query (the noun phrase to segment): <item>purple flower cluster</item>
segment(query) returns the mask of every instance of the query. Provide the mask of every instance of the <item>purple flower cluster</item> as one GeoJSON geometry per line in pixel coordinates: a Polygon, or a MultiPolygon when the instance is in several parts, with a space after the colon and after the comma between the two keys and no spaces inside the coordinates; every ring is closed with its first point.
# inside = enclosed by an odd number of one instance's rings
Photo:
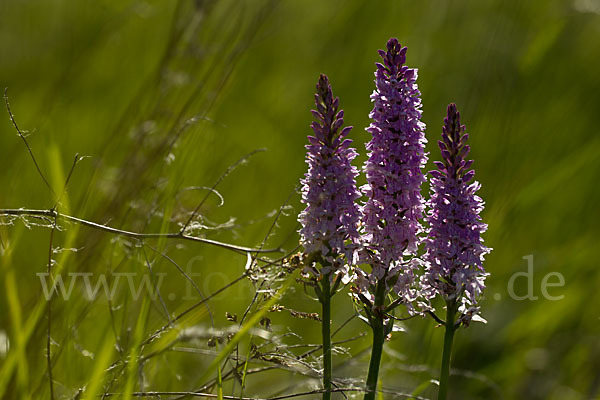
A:
{"type": "Polygon", "coordinates": [[[421,186],[426,180],[422,171],[427,161],[425,127],[421,120],[421,100],[417,82],[417,70],[405,66],[407,48],[401,46],[395,37],[387,42],[387,50],[378,51],[383,61],[377,64],[375,75],[376,88],[371,96],[374,106],[370,114],[372,121],[367,130],[372,136],[367,146],[368,158],[363,169],[367,183],[360,190],[367,200],[360,209],[356,202],[361,196],[356,187],[357,169],[350,164],[357,154],[346,137],[351,127],[343,128],[343,111],[338,111],[338,98],[334,98],[326,76],[322,74],[317,86],[314,136],[309,136],[307,159],[309,170],[302,182],[302,202],[308,207],[299,215],[301,240],[306,254],[322,264],[324,274],[332,270],[346,275],[349,265],[368,264],[371,269],[354,268],[355,297],[367,305],[381,307],[385,296],[392,290],[397,296],[392,305],[404,304],[411,314],[416,300],[424,310],[431,306],[422,303],[439,294],[448,301],[459,301],[460,321],[466,324],[478,313],[477,302],[484,288],[485,272],[482,265],[485,256],[491,250],[484,246],[481,235],[487,228],[480,217],[484,202],[475,194],[481,185],[473,180],[472,160],[465,160],[469,153],[468,138],[455,105],[449,104],[439,145],[443,161],[434,163],[438,169],[431,172],[431,196],[426,205],[421,193],[421,186]],[[421,258],[418,249],[425,242],[424,254],[421,258]],[[425,274],[418,273],[424,265],[425,274]]]}
{"type": "Polygon", "coordinates": [[[443,161],[434,162],[438,169],[431,172],[431,197],[428,203],[428,213],[425,219],[430,226],[425,244],[427,268],[424,278],[424,290],[431,296],[439,294],[448,299],[461,299],[461,313],[466,322],[478,312],[477,301],[483,290],[486,274],[483,268],[484,255],[491,251],[483,243],[481,234],[487,229],[487,225],[481,222],[480,213],[483,209],[483,200],[475,194],[481,186],[477,181],[470,183],[474,176],[474,171],[470,169],[473,160],[466,160],[470,149],[466,143],[469,135],[465,131],[465,126],[460,124],[460,116],[455,104],[449,104],[442,133],[442,139],[439,143],[443,161]]]}
{"type": "Polygon", "coordinates": [[[410,288],[414,278],[414,268],[416,264],[412,258],[416,253],[423,227],[419,221],[423,216],[424,202],[420,190],[425,179],[422,170],[428,158],[424,149],[426,141],[424,134],[425,125],[421,121],[421,99],[417,84],[417,70],[404,66],[407,48],[401,46],[395,37],[387,42],[387,51],[379,50],[384,64],[377,63],[375,77],[376,89],[371,96],[375,106],[370,114],[372,121],[367,130],[373,137],[367,145],[368,159],[364,167],[367,184],[361,188],[368,200],[363,208],[363,231],[364,258],[360,260],[373,266],[370,275],[358,270],[359,282],[372,284],[385,276],[386,281],[395,282],[396,291],[409,302],[415,297],[410,288]]]}
{"type": "Polygon", "coordinates": [[[309,142],[306,160],[309,168],[302,182],[302,201],[307,207],[299,214],[301,242],[305,250],[305,254],[317,256],[324,268],[323,273],[328,273],[332,267],[335,272],[347,273],[347,264],[352,264],[359,240],[357,228],[360,218],[360,211],[356,201],[360,197],[355,181],[358,171],[351,163],[358,153],[350,146],[351,140],[345,138],[353,127],[343,127],[343,111],[338,111],[339,99],[334,97],[327,76],[321,75],[318,83],[315,98],[316,110],[311,110],[316,120],[311,126],[315,135],[308,137],[309,142]],[[339,258],[345,256],[345,262],[339,258]]]}
{"type": "Polygon", "coordinates": [[[409,314],[431,315],[445,329],[438,399],[446,399],[450,369],[451,348],[455,330],[461,325],[467,326],[472,320],[486,321],[479,316],[478,301],[485,287],[484,256],[492,250],[484,245],[481,236],[487,229],[480,216],[484,202],[476,194],[481,185],[473,179],[472,160],[467,160],[470,148],[466,143],[468,139],[455,104],[449,104],[439,144],[443,162],[436,161],[437,170],[430,172],[430,198],[426,203],[421,194],[421,186],[427,180],[422,171],[427,161],[425,127],[421,120],[421,100],[417,82],[417,70],[405,66],[407,48],[401,46],[395,37],[387,41],[387,51],[378,50],[383,62],[377,64],[375,75],[376,88],[371,96],[374,106],[369,116],[373,120],[367,129],[372,138],[366,146],[368,157],[363,169],[367,183],[360,188],[367,201],[359,208],[356,202],[361,196],[356,187],[357,169],[350,164],[357,154],[346,137],[351,128],[343,128],[343,111],[338,111],[338,98],[334,98],[327,77],[322,74],[317,86],[314,136],[309,136],[307,159],[309,170],[302,182],[302,201],[307,208],[299,215],[301,242],[305,249],[304,276],[309,278],[322,305],[323,367],[323,400],[330,400],[331,376],[331,297],[337,292],[340,283],[352,279],[351,295],[357,307],[362,309],[361,318],[370,325],[374,335],[364,400],[373,400],[376,396],[380,363],[385,339],[394,329],[394,308],[403,304],[409,314]],[[439,294],[447,304],[445,321],[436,315],[431,300],[439,294]],[[328,274],[342,276],[331,287],[328,274]]]}

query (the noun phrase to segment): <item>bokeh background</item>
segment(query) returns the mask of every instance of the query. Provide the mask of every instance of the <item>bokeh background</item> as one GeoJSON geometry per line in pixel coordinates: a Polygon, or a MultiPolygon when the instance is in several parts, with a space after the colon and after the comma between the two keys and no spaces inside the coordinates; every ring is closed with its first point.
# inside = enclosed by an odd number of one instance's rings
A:
{"type": "MultiPolygon", "coordinates": [[[[289,201],[265,245],[293,250],[297,241],[295,216],[301,208],[296,188],[305,168],[304,151],[318,73],[327,73],[353,130],[350,135],[361,154],[355,165],[363,163],[376,53],[392,35],[409,48],[407,64],[418,69],[431,160],[435,159],[446,104],[456,101],[468,130],[477,175],[485,202],[486,244],[494,248],[485,265],[490,274],[482,310],[488,322],[460,330],[455,341],[452,399],[532,399],[575,400],[600,398],[600,271],[598,263],[600,148],[600,0],[456,1],[387,1],[237,0],[121,1],[1,0],[0,5],[0,84],[7,88],[12,110],[53,190],[60,193],[76,153],[84,157],[75,168],[58,210],[119,228],[143,232],[174,231],[207,192],[188,188],[214,185],[235,161],[252,153],[217,185],[224,202],[211,194],[202,205],[196,235],[248,246],[261,245],[282,205],[289,201]],[[516,272],[526,272],[532,255],[532,274],[515,278],[514,292],[523,297],[530,289],[537,300],[511,298],[507,284],[516,272]],[[548,273],[561,273],[565,286],[547,288],[554,301],[543,296],[542,283],[548,273]]],[[[244,279],[210,301],[214,329],[205,308],[196,308],[189,336],[147,358],[132,372],[120,366],[104,371],[112,362],[129,355],[137,342],[165,324],[164,306],[174,316],[199,300],[169,259],[138,243],[84,227],[62,223],[53,240],[54,246],[78,251],[54,251],[54,268],[64,273],[81,273],[148,272],[148,260],[156,273],[165,273],[161,289],[165,304],[130,300],[124,286],[112,304],[103,297],[87,301],[80,283],[69,301],[53,300],[50,345],[55,398],[76,398],[86,387],[99,386],[99,393],[130,390],[187,391],[201,389],[216,349],[206,342],[238,326],[225,318],[225,312],[241,316],[259,288],[244,279]]],[[[40,221],[3,219],[0,285],[0,398],[49,398],[46,354],[48,321],[38,274],[46,271],[51,230],[40,221]]],[[[384,353],[382,377],[383,398],[399,398],[391,392],[434,398],[443,333],[431,319],[405,321],[406,332],[394,334],[384,353]]],[[[57,200],[44,184],[2,106],[0,122],[0,208],[51,208],[57,200]]],[[[210,294],[243,274],[246,256],[205,245],[178,241],[155,240],[147,242],[192,274],[201,292],[210,294]]],[[[244,395],[264,398],[318,387],[318,380],[308,367],[272,356],[250,362],[252,368],[276,365],[281,367],[246,376],[244,395]]],[[[335,374],[340,380],[364,379],[368,362],[370,338],[366,324],[355,318],[342,329],[336,341],[366,335],[348,343],[334,356],[335,374]]],[[[272,330],[286,345],[319,343],[319,323],[281,312],[269,314],[272,330]]],[[[319,308],[296,283],[279,304],[305,312],[317,312],[319,308]]],[[[334,329],[355,313],[345,292],[334,299],[334,329]]],[[[240,396],[240,382],[236,378],[224,381],[223,393],[240,396]]],[[[247,337],[239,350],[247,353],[247,337]]]]}

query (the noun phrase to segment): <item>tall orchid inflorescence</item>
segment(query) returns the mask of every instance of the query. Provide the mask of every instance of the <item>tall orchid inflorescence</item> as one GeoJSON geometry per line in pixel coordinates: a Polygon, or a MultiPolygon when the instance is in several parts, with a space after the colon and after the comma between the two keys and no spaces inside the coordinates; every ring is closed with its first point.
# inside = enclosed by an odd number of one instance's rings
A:
{"type": "Polygon", "coordinates": [[[371,96],[375,106],[370,114],[372,122],[366,130],[373,136],[367,145],[368,159],[364,167],[367,184],[361,188],[367,199],[362,211],[363,217],[361,263],[371,265],[370,273],[357,268],[354,295],[365,314],[373,333],[373,343],[366,387],[365,400],[375,399],[379,369],[385,337],[392,331],[394,320],[390,314],[397,305],[404,304],[409,312],[413,312],[413,302],[419,297],[419,289],[416,285],[416,268],[419,264],[416,255],[423,228],[420,222],[424,208],[424,202],[420,190],[425,178],[422,171],[427,159],[424,148],[426,141],[424,134],[425,125],[421,121],[421,106],[420,93],[416,84],[417,70],[405,66],[407,48],[401,46],[396,38],[391,38],[387,43],[387,51],[378,51],[384,63],[378,63],[375,75],[376,89],[371,96]],[[393,290],[398,296],[392,303],[388,301],[388,294],[393,290]]]}
{"type": "Polygon", "coordinates": [[[448,392],[453,339],[456,329],[480,318],[478,304],[487,274],[483,268],[484,256],[491,250],[483,244],[481,235],[487,228],[480,217],[484,202],[476,194],[481,185],[473,180],[472,160],[467,160],[470,148],[466,143],[468,139],[455,104],[449,104],[439,144],[443,161],[435,163],[437,170],[429,172],[431,196],[426,204],[421,194],[421,186],[426,180],[422,171],[427,161],[425,127],[421,120],[421,102],[416,70],[405,66],[407,48],[401,46],[395,37],[387,41],[387,50],[378,51],[383,61],[376,64],[376,88],[371,96],[374,106],[370,114],[372,121],[367,130],[372,136],[367,146],[368,158],[363,169],[367,183],[360,189],[367,200],[360,209],[356,203],[361,195],[356,188],[357,169],[350,164],[357,154],[346,137],[351,128],[343,128],[343,112],[338,110],[338,99],[334,98],[327,77],[322,74],[317,86],[314,136],[309,136],[307,159],[309,170],[302,182],[302,201],[307,208],[299,215],[301,243],[304,247],[305,284],[313,287],[322,307],[323,369],[323,400],[330,400],[332,386],[330,325],[331,299],[340,287],[343,277],[353,277],[352,295],[364,321],[368,323],[374,335],[364,399],[374,400],[377,393],[378,377],[385,339],[393,330],[395,308],[403,304],[410,315],[429,315],[445,330],[438,399],[445,400],[448,392]],[[446,319],[438,316],[431,300],[438,295],[445,301],[446,319]]]}
{"type": "Polygon", "coordinates": [[[330,400],[332,384],[331,311],[331,299],[348,273],[348,266],[354,263],[359,243],[359,234],[357,228],[360,218],[360,211],[356,201],[360,197],[355,181],[358,171],[351,163],[358,153],[350,146],[351,140],[345,138],[352,127],[343,128],[343,111],[338,111],[339,99],[334,97],[327,76],[321,75],[318,83],[315,98],[316,110],[311,111],[316,119],[311,126],[316,135],[308,137],[310,144],[306,146],[309,170],[302,181],[302,201],[306,206],[305,210],[299,215],[301,240],[306,257],[305,262],[305,272],[308,278],[307,283],[313,287],[322,307],[321,320],[323,348],[323,400],[330,400]]]}
{"type": "Polygon", "coordinates": [[[312,255],[323,263],[323,273],[347,273],[347,265],[353,262],[359,238],[357,227],[360,217],[359,209],[356,200],[360,195],[356,187],[357,168],[350,164],[358,153],[350,146],[351,140],[345,138],[353,127],[343,127],[343,110],[338,111],[339,99],[333,97],[332,89],[326,75],[321,75],[318,83],[315,98],[316,110],[311,110],[316,120],[311,126],[314,131],[314,136],[308,136],[307,154],[306,159],[309,168],[302,182],[302,201],[307,207],[299,215],[301,242],[307,255],[312,255]]]}
{"type": "Polygon", "coordinates": [[[479,214],[483,209],[483,200],[475,194],[481,186],[477,181],[471,182],[474,176],[474,170],[470,169],[473,161],[466,159],[469,153],[470,146],[466,144],[469,136],[465,131],[465,126],[460,124],[460,115],[455,104],[449,104],[442,132],[442,139],[438,143],[441,151],[443,162],[436,161],[437,170],[431,171],[431,197],[428,203],[428,213],[425,219],[429,226],[427,238],[425,243],[427,267],[424,279],[424,289],[431,297],[438,294],[447,300],[455,299],[458,304],[461,315],[458,320],[464,324],[468,324],[473,316],[478,314],[477,302],[484,288],[484,280],[487,275],[483,268],[484,255],[491,251],[483,243],[481,235],[488,227],[482,222],[479,214]]]}
{"type": "Polygon", "coordinates": [[[420,190],[425,178],[422,171],[427,159],[424,148],[426,141],[424,133],[425,124],[421,122],[421,105],[420,94],[417,84],[417,70],[404,66],[407,48],[401,46],[396,38],[391,38],[387,44],[387,51],[379,50],[384,63],[377,63],[376,80],[376,89],[371,96],[375,106],[370,114],[372,121],[367,130],[373,137],[367,145],[368,159],[364,167],[367,184],[361,188],[368,200],[363,208],[364,234],[363,239],[365,249],[363,262],[373,266],[370,275],[358,270],[358,283],[362,290],[374,285],[381,279],[385,279],[387,285],[395,285],[395,290],[408,304],[415,299],[416,291],[411,287],[414,280],[414,268],[416,264],[412,258],[416,253],[423,227],[419,221],[422,217],[424,202],[420,190]]]}
{"type": "Polygon", "coordinates": [[[469,135],[465,133],[465,126],[460,124],[460,115],[455,104],[449,104],[442,132],[442,140],[438,142],[442,156],[443,162],[435,162],[437,170],[431,172],[431,197],[428,203],[428,213],[425,219],[429,226],[425,247],[426,270],[423,279],[423,292],[430,297],[441,294],[446,306],[446,317],[442,324],[445,329],[444,342],[439,385],[438,400],[446,400],[449,386],[451,356],[454,333],[458,327],[469,324],[472,319],[479,318],[477,302],[484,288],[485,272],[482,265],[484,256],[491,250],[483,245],[481,234],[487,229],[487,225],[481,222],[480,213],[483,209],[483,201],[476,194],[481,185],[477,182],[471,182],[474,176],[474,171],[470,169],[473,160],[466,160],[470,148],[466,143],[469,135]]]}

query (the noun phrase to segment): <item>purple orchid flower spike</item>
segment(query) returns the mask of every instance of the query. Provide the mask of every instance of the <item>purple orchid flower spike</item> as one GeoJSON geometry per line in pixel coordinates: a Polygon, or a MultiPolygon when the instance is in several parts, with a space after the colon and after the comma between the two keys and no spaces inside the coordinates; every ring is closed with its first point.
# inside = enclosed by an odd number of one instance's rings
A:
{"type": "Polygon", "coordinates": [[[415,299],[417,294],[412,286],[415,279],[414,271],[417,265],[413,259],[421,239],[419,235],[424,231],[420,221],[424,208],[424,201],[420,191],[425,178],[422,170],[428,159],[424,148],[426,141],[424,133],[425,125],[421,121],[421,100],[417,82],[417,70],[405,66],[407,48],[401,46],[396,38],[391,38],[387,44],[387,51],[379,50],[383,63],[377,63],[375,75],[376,89],[371,96],[375,106],[370,114],[372,122],[366,130],[373,136],[367,146],[369,157],[364,167],[367,184],[361,188],[368,200],[363,208],[364,235],[363,240],[365,249],[361,261],[372,266],[371,273],[358,273],[359,288],[363,291],[383,278],[387,285],[395,285],[395,290],[408,304],[415,299]]]}
{"type": "Polygon", "coordinates": [[[481,234],[487,230],[487,225],[482,222],[480,215],[485,203],[476,193],[481,186],[477,181],[472,182],[475,171],[470,168],[474,160],[466,160],[471,148],[466,144],[469,136],[465,131],[465,126],[460,124],[460,115],[455,104],[449,104],[444,122],[442,138],[438,143],[443,161],[436,161],[437,170],[431,171],[431,197],[428,203],[429,212],[425,219],[429,226],[428,236],[425,243],[427,267],[424,282],[430,297],[439,294],[445,299],[456,299],[461,309],[461,321],[467,325],[471,318],[478,314],[477,302],[485,286],[484,281],[487,275],[483,267],[484,256],[492,250],[484,246],[481,234]]]}
{"type": "Polygon", "coordinates": [[[351,165],[351,161],[357,156],[356,150],[350,147],[351,140],[345,139],[352,127],[343,127],[343,110],[338,111],[339,99],[333,97],[332,89],[326,75],[321,75],[318,83],[315,98],[316,110],[312,111],[316,121],[311,124],[315,136],[309,136],[308,140],[306,161],[309,168],[302,182],[302,201],[307,207],[299,214],[301,242],[307,255],[316,255],[323,263],[323,275],[330,272],[348,274],[347,266],[353,263],[359,237],[357,228],[360,217],[360,211],[356,201],[360,195],[356,187],[357,168],[351,165]]]}
{"type": "Polygon", "coordinates": [[[352,127],[343,128],[343,111],[338,111],[339,99],[334,97],[328,79],[325,75],[321,75],[318,83],[315,98],[316,110],[311,111],[316,119],[311,126],[316,135],[308,137],[309,142],[306,160],[309,168],[302,182],[302,201],[307,207],[299,214],[301,242],[306,256],[304,272],[309,284],[313,287],[322,306],[321,318],[323,349],[323,400],[330,400],[332,384],[331,311],[331,299],[344,279],[349,276],[349,266],[354,264],[359,243],[358,225],[360,218],[360,211],[356,201],[360,196],[356,186],[357,169],[351,163],[358,153],[350,146],[351,140],[345,138],[352,127]]]}
{"type": "Polygon", "coordinates": [[[422,285],[423,291],[429,298],[439,295],[444,299],[446,306],[446,317],[443,321],[432,313],[433,317],[445,327],[445,331],[438,400],[445,400],[448,392],[450,363],[454,333],[461,325],[467,326],[473,320],[485,321],[479,315],[478,301],[485,286],[484,281],[487,275],[483,267],[484,256],[492,250],[483,245],[481,235],[487,228],[480,216],[484,203],[476,194],[480,187],[478,182],[472,182],[475,172],[470,168],[473,161],[467,159],[470,149],[466,143],[469,135],[465,133],[465,126],[460,124],[460,115],[455,104],[449,104],[442,132],[442,140],[438,142],[443,161],[434,162],[438,169],[431,172],[431,197],[428,203],[428,213],[425,219],[429,226],[428,234],[425,244],[425,258],[427,265],[422,285]]]}
{"type": "Polygon", "coordinates": [[[420,294],[416,279],[416,270],[419,264],[416,254],[423,230],[420,220],[423,216],[424,200],[421,194],[421,186],[425,179],[422,169],[426,163],[424,125],[421,121],[421,105],[420,94],[417,84],[417,70],[405,66],[407,48],[401,46],[396,38],[391,38],[387,43],[387,51],[379,50],[383,62],[376,64],[375,80],[376,88],[371,97],[374,107],[370,115],[372,121],[367,131],[373,136],[367,145],[368,159],[364,167],[367,184],[361,188],[368,200],[362,209],[363,217],[361,263],[371,265],[370,272],[356,267],[354,294],[358,306],[362,308],[373,333],[373,344],[366,386],[365,400],[375,399],[381,358],[385,337],[392,331],[394,319],[389,315],[400,303],[405,305],[409,313],[414,313],[413,304],[420,294]],[[393,302],[387,301],[390,291],[398,295],[393,302]]]}

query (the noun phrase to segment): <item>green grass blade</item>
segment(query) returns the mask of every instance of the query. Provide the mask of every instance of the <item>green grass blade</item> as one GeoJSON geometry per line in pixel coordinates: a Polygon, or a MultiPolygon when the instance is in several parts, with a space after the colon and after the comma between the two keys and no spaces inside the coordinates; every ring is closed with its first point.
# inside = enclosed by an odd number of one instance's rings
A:
{"type": "Polygon", "coordinates": [[[252,316],[248,321],[234,336],[224,348],[211,363],[200,379],[201,382],[205,380],[211,372],[223,361],[236,345],[254,326],[258,324],[260,320],[281,297],[294,280],[293,274],[284,283],[277,293],[270,299],[266,302],[262,309],[252,316]]]}
{"type": "Polygon", "coordinates": [[[149,302],[148,297],[144,297],[136,324],[135,328],[134,339],[131,348],[129,358],[127,380],[122,398],[125,399],[131,399],[134,391],[138,369],[138,359],[141,352],[140,346],[145,332],[145,323],[149,309],[149,302]]]}
{"type": "Polygon", "coordinates": [[[109,367],[114,344],[113,339],[110,335],[106,335],[107,339],[102,345],[99,358],[95,361],[95,365],[91,377],[88,382],[87,388],[85,392],[84,399],[94,399],[98,398],[106,369],[109,367]]]}

